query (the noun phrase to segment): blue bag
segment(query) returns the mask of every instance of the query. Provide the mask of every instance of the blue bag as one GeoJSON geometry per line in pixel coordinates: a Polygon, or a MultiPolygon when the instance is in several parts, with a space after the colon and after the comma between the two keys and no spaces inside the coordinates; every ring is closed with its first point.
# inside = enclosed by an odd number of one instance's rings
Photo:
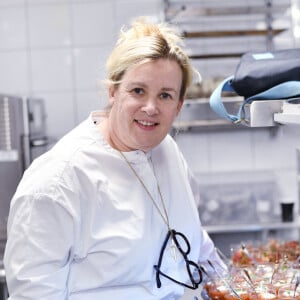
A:
{"type": "Polygon", "coordinates": [[[220,116],[234,123],[238,123],[244,120],[244,109],[246,104],[256,100],[269,100],[288,99],[295,98],[300,96],[300,49],[286,49],[270,52],[262,52],[264,53],[251,52],[245,53],[242,57],[234,75],[227,78],[215,89],[210,98],[210,107],[220,116]],[[227,112],[222,100],[222,92],[232,92],[245,98],[235,115],[227,112]]]}

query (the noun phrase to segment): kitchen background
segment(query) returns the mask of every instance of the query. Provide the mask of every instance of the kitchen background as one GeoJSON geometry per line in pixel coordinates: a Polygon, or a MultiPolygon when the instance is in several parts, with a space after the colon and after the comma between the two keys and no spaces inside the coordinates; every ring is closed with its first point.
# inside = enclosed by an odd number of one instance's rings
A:
{"type": "MultiPolygon", "coordinates": [[[[45,102],[47,135],[55,141],[87,117],[90,111],[105,106],[107,99],[100,81],[105,78],[105,61],[116,39],[121,25],[129,23],[135,16],[144,15],[151,16],[154,20],[174,17],[173,21],[189,29],[195,27],[195,23],[186,25],[186,20],[177,18],[171,5],[185,11],[185,5],[196,4],[217,7],[221,1],[183,1],[137,0],[0,0],[0,93],[19,96],[43,98],[45,102]],[[169,11],[165,9],[166,2],[170,4],[169,11]]],[[[300,136],[300,125],[283,125],[272,128],[254,128],[228,127],[194,128],[180,132],[175,137],[192,168],[198,177],[202,190],[202,201],[199,209],[204,225],[219,225],[235,223],[252,223],[277,221],[279,217],[279,202],[284,201],[295,201],[295,210],[298,215],[299,206],[298,179],[300,136]]],[[[286,8],[271,22],[274,26],[287,28],[282,33],[271,39],[272,47],[277,48],[300,47],[300,0],[277,0],[272,3],[286,8]]],[[[211,40],[186,41],[191,54],[233,51],[264,50],[270,46],[270,40],[260,37],[248,37],[247,41],[218,38],[211,40]]],[[[195,67],[201,72],[203,80],[215,77],[227,77],[233,73],[238,62],[239,58],[218,59],[193,59],[195,67]]],[[[199,17],[196,22],[204,30],[206,25],[211,29],[212,24],[218,29],[246,28],[253,25],[255,16],[252,16],[248,13],[238,18],[230,18],[231,23],[219,16],[219,20],[199,17]]],[[[236,8],[237,3],[245,8],[266,3],[262,0],[236,1],[222,1],[222,7],[236,8]]],[[[265,26],[264,19],[254,26],[265,26]]]]}
{"type": "MultiPolygon", "coordinates": [[[[195,66],[200,72],[204,81],[214,78],[223,78],[232,75],[240,59],[229,54],[233,52],[242,53],[250,50],[263,51],[267,49],[276,49],[300,47],[300,0],[224,0],[172,0],[168,1],[158,0],[0,0],[0,94],[43,99],[45,104],[47,137],[54,142],[88,116],[89,112],[105,106],[107,99],[100,81],[105,78],[105,61],[116,40],[120,27],[140,15],[147,15],[156,20],[167,19],[175,23],[184,31],[213,31],[249,29],[270,29],[270,25],[279,30],[279,34],[262,36],[256,34],[210,38],[187,39],[187,47],[195,66]],[[274,8],[275,13],[261,15],[256,7],[265,5],[274,8]]],[[[202,221],[218,246],[227,254],[232,243],[247,239],[264,239],[275,236],[281,238],[299,238],[299,215],[300,133],[300,125],[283,125],[270,128],[249,128],[238,126],[197,126],[179,132],[175,138],[199,180],[202,196],[199,210],[202,221]],[[280,222],[280,201],[295,201],[295,222],[284,224],[280,222]]],[[[8,212],[8,201],[0,190],[0,239],[5,242],[5,216],[8,212]]],[[[204,101],[203,111],[197,106],[196,110],[191,109],[193,105],[184,107],[178,123],[189,118],[191,114],[197,120],[197,108],[203,119],[208,108],[204,101]]],[[[6,165],[0,142],[0,186],[5,187],[8,174],[3,169],[6,165]]],[[[16,119],[16,128],[24,121],[16,119]]]]}

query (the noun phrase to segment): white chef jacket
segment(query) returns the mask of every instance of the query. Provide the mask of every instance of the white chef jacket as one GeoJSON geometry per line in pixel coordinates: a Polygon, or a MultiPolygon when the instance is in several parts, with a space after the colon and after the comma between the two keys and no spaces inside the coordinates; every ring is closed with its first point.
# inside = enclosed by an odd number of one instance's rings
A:
{"type": "MultiPolygon", "coordinates": [[[[162,287],[157,289],[154,267],[157,263],[162,245],[168,230],[166,225],[143,187],[117,150],[112,149],[100,133],[95,124],[101,115],[95,111],[90,117],[65,136],[49,151],[35,160],[26,171],[12,200],[8,222],[8,237],[4,259],[8,287],[11,300],[31,299],[36,300],[60,300],[64,299],[77,300],[177,299],[185,292],[183,287],[161,276],[162,287]]],[[[197,211],[196,190],[190,173],[180,151],[171,137],[167,136],[158,146],[148,153],[140,151],[123,152],[147,187],[162,210],[156,182],[158,181],[166,206],[171,228],[183,233],[189,240],[191,247],[189,259],[195,261],[208,258],[214,260],[214,247],[206,232],[202,230],[197,211]]],[[[187,281],[188,277],[184,261],[179,253],[175,262],[167,248],[162,262],[162,271],[178,280],[187,281]]]]}

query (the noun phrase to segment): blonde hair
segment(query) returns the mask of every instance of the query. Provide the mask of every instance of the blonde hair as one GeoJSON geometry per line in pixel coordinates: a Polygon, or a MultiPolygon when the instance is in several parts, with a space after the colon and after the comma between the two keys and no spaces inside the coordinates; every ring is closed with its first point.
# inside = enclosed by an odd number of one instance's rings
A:
{"type": "Polygon", "coordinates": [[[188,57],[179,45],[183,42],[183,41],[179,34],[171,27],[164,23],[158,23],[160,24],[146,22],[146,18],[139,18],[134,21],[131,28],[126,31],[124,28],[121,29],[119,38],[107,61],[106,67],[108,74],[107,84],[117,86],[121,81],[126,71],[133,66],[162,58],[174,60],[178,63],[182,71],[182,83],[180,93],[180,99],[184,99],[183,98],[187,89],[191,84],[193,79],[193,72],[195,71],[192,67],[188,57]]]}

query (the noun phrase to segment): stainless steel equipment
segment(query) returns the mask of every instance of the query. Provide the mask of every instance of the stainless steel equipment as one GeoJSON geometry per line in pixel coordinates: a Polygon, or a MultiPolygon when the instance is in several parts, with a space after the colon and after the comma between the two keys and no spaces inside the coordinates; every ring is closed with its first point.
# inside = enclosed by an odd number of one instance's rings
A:
{"type": "Polygon", "coordinates": [[[0,239],[5,239],[6,220],[8,215],[10,200],[14,193],[24,171],[35,158],[47,150],[48,144],[45,121],[46,117],[44,103],[43,99],[23,97],[0,94],[0,239]]]}
{"type": "Polygon", "coordinates": [[[6,300],[8,297],[8,292],[6,283],[5,272],[4,268],[3,263],[4,262],[0,261],[0,300],[6,300]]]}
{"type": "Polygon", "coordinates": [[[8,294],[5,277],[5,272],[2,261],[6,240],[6,224],[9,211],[10,201],[22,176],[24,171],[34,159],[46,151],[49,145],[46,133],[46,126],[45,122],[46,118],[44,102],[43,99],[19,97],[8,95],[0,94],[0,300],[7,300],[8,294]]]}
{"type": "Polygon", "coordinates": [[[245,107],[246,118],[248,121],[248,126],[253,127],[266,127],[275,126],[281,124],[300,124],[300,98],[293,98],[295,99],[283,100],[260,100],[254,101],[250,104],[245,107]]]}

